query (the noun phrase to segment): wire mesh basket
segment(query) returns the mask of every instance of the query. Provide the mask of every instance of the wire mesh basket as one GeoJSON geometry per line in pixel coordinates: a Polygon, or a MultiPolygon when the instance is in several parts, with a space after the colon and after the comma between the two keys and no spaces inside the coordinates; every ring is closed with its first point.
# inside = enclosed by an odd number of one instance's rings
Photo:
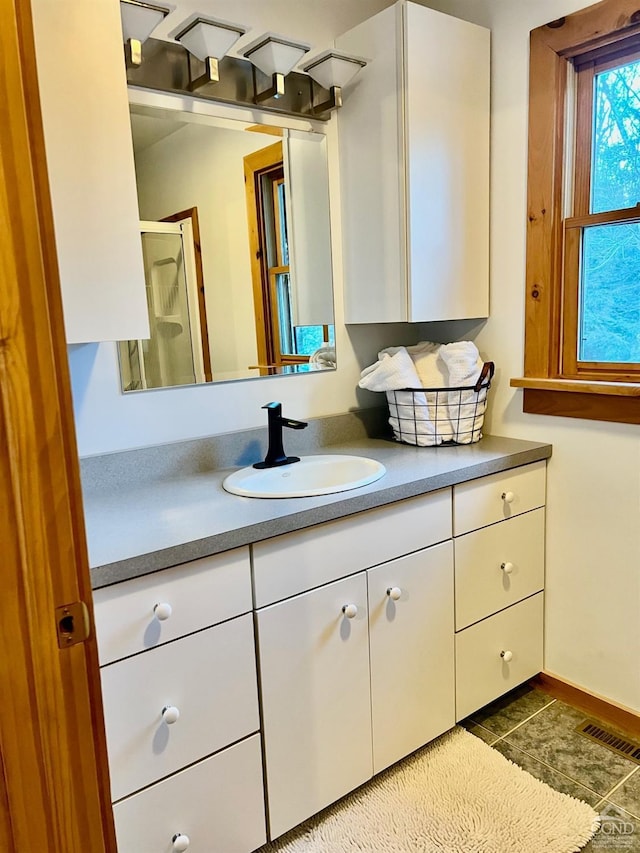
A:
{"type": "Polygon", "coordinates": [[[431,446],[443,444],[470,444],[481,440],[488,393],[495,370],[494,362],[485,362],[475,385],[470,386],[435,388],[410,388],[386,392],[390,413],[390,423],[397,441],[420,446],[431,446]]]}

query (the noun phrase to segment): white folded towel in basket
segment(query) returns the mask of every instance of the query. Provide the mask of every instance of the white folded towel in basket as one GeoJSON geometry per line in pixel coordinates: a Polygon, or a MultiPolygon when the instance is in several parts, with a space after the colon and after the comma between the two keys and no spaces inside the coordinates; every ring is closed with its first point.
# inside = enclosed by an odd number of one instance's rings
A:
{"type": "Polygon", "coordinates": [[[367,390],[387,392],[390,414],[389,422],[394,430],[394,434],[408,434],[408,440],[418,445],[429,446],[435,444],[436,432],[431,416],[425,393],[402,390],[410,388],[417,389],[422,386],[414,362],[405,347],[393,347],[379,352],[379,361],[362,371],[359,386],[367,390]]]}
{"type": "Polygon", "coordinates": [[[377,362],[362,371],[359,386],[368,390],[386,392],[390,413],[389,422],[398,440],[422,446],[434,446],[452,440],[458,443],[470,443],[479,439],[484,409],[478,414],[478,394],[473,390],[453,390],[444,392],[437,389],[474,386],[480,375],[483,364],[474,343],[464,341],[446,345],[426,342],[407,347],[391,347],[381,351],[377,362]]]}
{"type": "Polygon", "coordinates": [[[359,386],[370,391],[386,391],[420,387],[420,381],[414,363],[405,347],[396,347],[389,350],[384,350],[379,353],[379,360],[362,371],[359,386]]]}
{"type": "MultiPolygon", "coordinates": [[[[448,386],[453,388],[474,386],[479,378],[484,364],[475,345],[469,341],[462,341],[440,346],[439,355],[449,376],[448,386]]],[[[452,439],[458,443],[472,443],[482,427],[485,409],[478,415],[478,393],[486,394],[486,390],[479,392],[472,390],[454,391],[449,392],[447,402],[449,418],[452,425],[452,439]]]]}

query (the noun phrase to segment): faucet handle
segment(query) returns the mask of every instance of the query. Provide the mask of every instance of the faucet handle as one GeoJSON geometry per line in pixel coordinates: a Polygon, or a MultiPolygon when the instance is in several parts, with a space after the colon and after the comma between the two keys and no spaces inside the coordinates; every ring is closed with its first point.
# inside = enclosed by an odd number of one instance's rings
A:
{"type": "Polygon", "coordinates": [[[281,403],[276,401],[272,401],[262,406],[261,408],[264,409],[272,410],[280,408],[281,410],[282,405],[281,403]]]}
{"type": "Polygon", "coordinates": [[[286,418],[282,418],[281,420],[283,428],[285,427],[299,430],[307,427],[309,423],[286,418]]]}

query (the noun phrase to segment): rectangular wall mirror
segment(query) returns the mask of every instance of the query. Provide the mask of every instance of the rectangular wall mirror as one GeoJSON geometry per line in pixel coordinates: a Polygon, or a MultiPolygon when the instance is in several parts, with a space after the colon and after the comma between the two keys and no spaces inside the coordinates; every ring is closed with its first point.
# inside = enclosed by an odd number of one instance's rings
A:
{"type": "Polygon", "coordinates": [[[134,104],[130,106],[151,339],[118,342],[123,392],[331,369],[336,368],[326,139],[323,133],[299,131],[134,104]]]}

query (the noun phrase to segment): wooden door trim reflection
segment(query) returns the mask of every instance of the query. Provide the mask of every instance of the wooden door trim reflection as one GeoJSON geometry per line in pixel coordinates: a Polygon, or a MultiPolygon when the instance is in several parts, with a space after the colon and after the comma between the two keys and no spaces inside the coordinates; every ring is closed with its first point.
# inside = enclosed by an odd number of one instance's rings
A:
{"type": "Polygon", "coordinates": [[[213,379],[209,340],[208,325],[206,309],[204,278],[199,220],[197,207],[192,207],[166,217],[160,221],[167,222],[179,222],[186,219],[190,219],[192,228],[197,286],[200,329],[205,380],[210,383],[213,379]]]}

